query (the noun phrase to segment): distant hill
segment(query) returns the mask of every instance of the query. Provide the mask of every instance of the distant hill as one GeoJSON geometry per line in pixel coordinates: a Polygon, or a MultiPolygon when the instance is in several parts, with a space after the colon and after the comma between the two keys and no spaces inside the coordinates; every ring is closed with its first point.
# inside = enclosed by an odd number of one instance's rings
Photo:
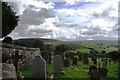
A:
{"type": "Polygon", "coordinates": [[[13,41],[14,44],[17,43],[22,46],[28,47],[32,47],[33,44],[35,40],[42,40],[44,42],[58,42],[58,40],[50,39],[37,38],[21,38],[23,39],[18,39],[13,41]]]}

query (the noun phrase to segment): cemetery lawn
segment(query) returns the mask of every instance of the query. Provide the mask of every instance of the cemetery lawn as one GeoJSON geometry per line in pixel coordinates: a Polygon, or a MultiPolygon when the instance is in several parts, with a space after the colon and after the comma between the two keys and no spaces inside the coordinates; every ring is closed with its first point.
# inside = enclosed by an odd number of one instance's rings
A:
{"type": "MultiPolygon", "coordinates": [[[[47,67],[47,78],[53,78],[51,77],[58,78],[75,78],[88,79],[89,80],[89,74],[88,73],[89,69],[88,69],[91,64],[86,65],[82,63],[84,62],[82,61],[78,61],[78,65],[71,65],[68,69],[67,67],[63,67],[64,74],[56,75],[53,76],[53,62],[52,64],[48,64],[47,67]]],[[[117,63],[112,62],[111,66],[109,63],[108,65],[107,69],[108,67],[108,74],[107,78],[109,78],[106,80],[111,80],[111,78],[114,79],[118,77],[118,63],[116,62],[117,63]]],[[[30,68],[26,68],[20,71],[22,77],[23,75],[24,77],[25,78],[29,78],[31,74],[31,69],[30,68]]],[[[97,67],[99,66],[97,65],[96,65],[97,67]]]]}

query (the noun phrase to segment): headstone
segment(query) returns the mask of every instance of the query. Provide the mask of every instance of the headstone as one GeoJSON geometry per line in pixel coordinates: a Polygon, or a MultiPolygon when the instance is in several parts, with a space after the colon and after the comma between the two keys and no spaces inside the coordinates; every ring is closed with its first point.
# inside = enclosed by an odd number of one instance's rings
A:
{"type": "Polygon", "coordinates": [[[83,57],[84,64],[88,64],[88,55],[86,53],[83,57]]]}
{"type": "Polygon", "coordinates": [[[102,67],[104,67],[102,68],[107,67],[108,62],[106,62],[108,61],[104,59],[103,62],[102,67]]]}
{"type": "Polygon", "coordinates": [[[81,52],[78,52],[78,56],[80,60],[82,60],[82,56],[81,52]]]}
{"type": "Polygon", "coordinates": [[[89,69],[89,74],[92,69],[96,69],[97,70],[96,66],[90,66],[89,69]]]}
{"type": "Polygon", "coordinates": [[[92,69],[90,72],[90,80],[100,80],[100,75],[98,70],[96,69],[92,69]]]}
{"type": "Polygon", "coordinates": [[[18,69],[18,65],[19,59],[22,59],[22,55],[19,55],[19,51],[17,49],[15,52],[15,55],[12,55],[12,60],[14,65],[16,69],[17,72],[18,69]]]}
{"type": "Polygon", "coordinates": [[[70,63],[69,57],[68,59],[67,57],[64,61],[64,67],[69,67],[70,63]]]}
{"type": "Polygon", "coordinates": [[[4,38],[2,42],[3,43],[12,44],[13,42],[12,43],[12,38],[8,36],[4,38]]]}
{"type": "Polygon", "coordinates": [[[107,68],[102,68],[99,70],[100,76],[105,77],[107,76],[108,70],[107,68]]]}
{"type": "Polygon", "coordinates": [[[51,51],[48,56],[48,64],[51,64],[51,51]]]}
{"type": "Polygon", "coordinates": [[[77,58],[75,56],[73,59],[73,64],[76,65],[77,65],[77,58]]]}
{"type": "Polygon", "coordinates": [[[54,74],[63,74],[62,67],[62,56],[60,55],[55,55],[54,58],[54,74]]]}
{"type": "Polygon", "coordinates": [[[97,59],[98,58],[94,57],[93,62],[95,64],[97,64],[97,59]]]}
{"type": "Polygon", "coordinates": [[[34,60],[32,62],[32,77],[30,78],[40,79],[41,80],[41,79],[45,80],[46,76],[46,61],[40,56],[36,56],[34,60]]]}

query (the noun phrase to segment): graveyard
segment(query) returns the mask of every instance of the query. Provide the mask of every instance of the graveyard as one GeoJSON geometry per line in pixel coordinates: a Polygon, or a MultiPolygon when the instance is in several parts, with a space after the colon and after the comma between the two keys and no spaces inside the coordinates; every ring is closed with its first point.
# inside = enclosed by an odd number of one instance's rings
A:
{"type": "MultiPolygon", "coordinates": [[[[118,51],[118,48],[114,46],[110,46],[109,45],[117,45],[117,42],[112,41],[114,42],[109,44],[104,41],[103,42],[107,44],[102,45],[102,49],[98,47],[100,47],[100,46],[96,44],[100,41],[91,41],[71,42],[58,42],[53,41],[53,43],[48,41],[43,43],[45,43],[45,45],[50,45],[55,46],[55,49],[49,50],[48,49],[49,53],[48,55],[47,50],[42,52],[42,54],[39,48],[34,48],[16,45],[8,43],[9,44],[3,43],[3,47],[2,54],[8,53],[8,55],[11,55],[11,58],[7,59],[7,56],[3,55],[3,59],[4,63],[10,64],[14,64],[14,74],[16,71],[16,78],[20,79],[20,78],[24,79],[37,78],[50,79],[82,79],[89,80],[90,78],[90,66],[93,66],[99,69],[103,68],[107,70],[107,73],[105,77],[101,77],[101,80],[106,78],[108,80],[114,80],[118,79],[118,61],[110,59],[112,58],[106,55],[113,51],[118,51]],[[56,47],[62,44],[69,46],[70,46],[70,49],[66,50],[63,53],[61,50],[56,47]],[[6,57],[5,59],[4,56],[6,57]],[[75,47],[76,46],[78,47],[75,47]]],[[[104,70],[100,72],[101,73],[105,72],[104,71],[104,70]]],[[[51,48],[46,48],[49,49],[51,48]]],[[[3,73],[5,74],[4,71],[3,73]]],[[[102,43],[102,41],[100,42],[102,43]]]]}
{"type": "Polygon", "coordinates": [[[22,0],[22,2],[16,4],[17,1],[13,2],[12,1],[8,2],[0,1],[0,4],[2,8],[1,15],[2,20],[0,20],[2,24],[0,43],[0,62],[1,60],[0,67],[0,80],[120,80],[120,51],[119,47],[120,47],[119,41],[118,30],[119,30],[117,21],[120,18],[115,14],[117,13],[119,14],[117,7],[120,7],[117,0],[101,0],[98,2],[95,0],[84,0],[83,2],[80,0],[70,0],[70,2],[67,0],[61,0],[61,2],[53,0],[53,2],[48,0],[44,2],[45,1],[39,0],[30,0],[30,2],[25,2],[27,1],[22,0]]]}

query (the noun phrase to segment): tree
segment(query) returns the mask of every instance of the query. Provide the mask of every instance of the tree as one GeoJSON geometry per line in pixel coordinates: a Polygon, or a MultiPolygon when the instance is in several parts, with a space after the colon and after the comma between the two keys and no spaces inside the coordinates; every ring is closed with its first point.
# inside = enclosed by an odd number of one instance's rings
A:
{"type": "Polygon", "coordinates": [[[55,54],[58,54],[63,55],[64,52],[70,49],[69,48],[67,45],[62,44],[60,45],[59,45],[56,47],[55,54]]]}
{"type": "Polygon", "coordinates": [[[8,35],[10,32],[11,34],[12,29],[13,31],[14,29],[18,24],[19,18],[20,17],[15,14],[17,13],[13,11],[12,6],[8,5],[8,3],[4,2],[2,2],[2,37],[4,37],[8,35]]]}
{"type": "Polygon", "coordinates": [[[43,41],[39,40],[35,40],[33,43],[33,47],[36,48],[40,48],[41,51],[45,50],[45,45],[43,41]]]}
{"type": "Polygon", "coordinates": [[[117,60],[118,61],[119,60],[120,62],[120,51],[111,51],[113,52],[109,52],[109,55],[112,60],[117,60]]]}

